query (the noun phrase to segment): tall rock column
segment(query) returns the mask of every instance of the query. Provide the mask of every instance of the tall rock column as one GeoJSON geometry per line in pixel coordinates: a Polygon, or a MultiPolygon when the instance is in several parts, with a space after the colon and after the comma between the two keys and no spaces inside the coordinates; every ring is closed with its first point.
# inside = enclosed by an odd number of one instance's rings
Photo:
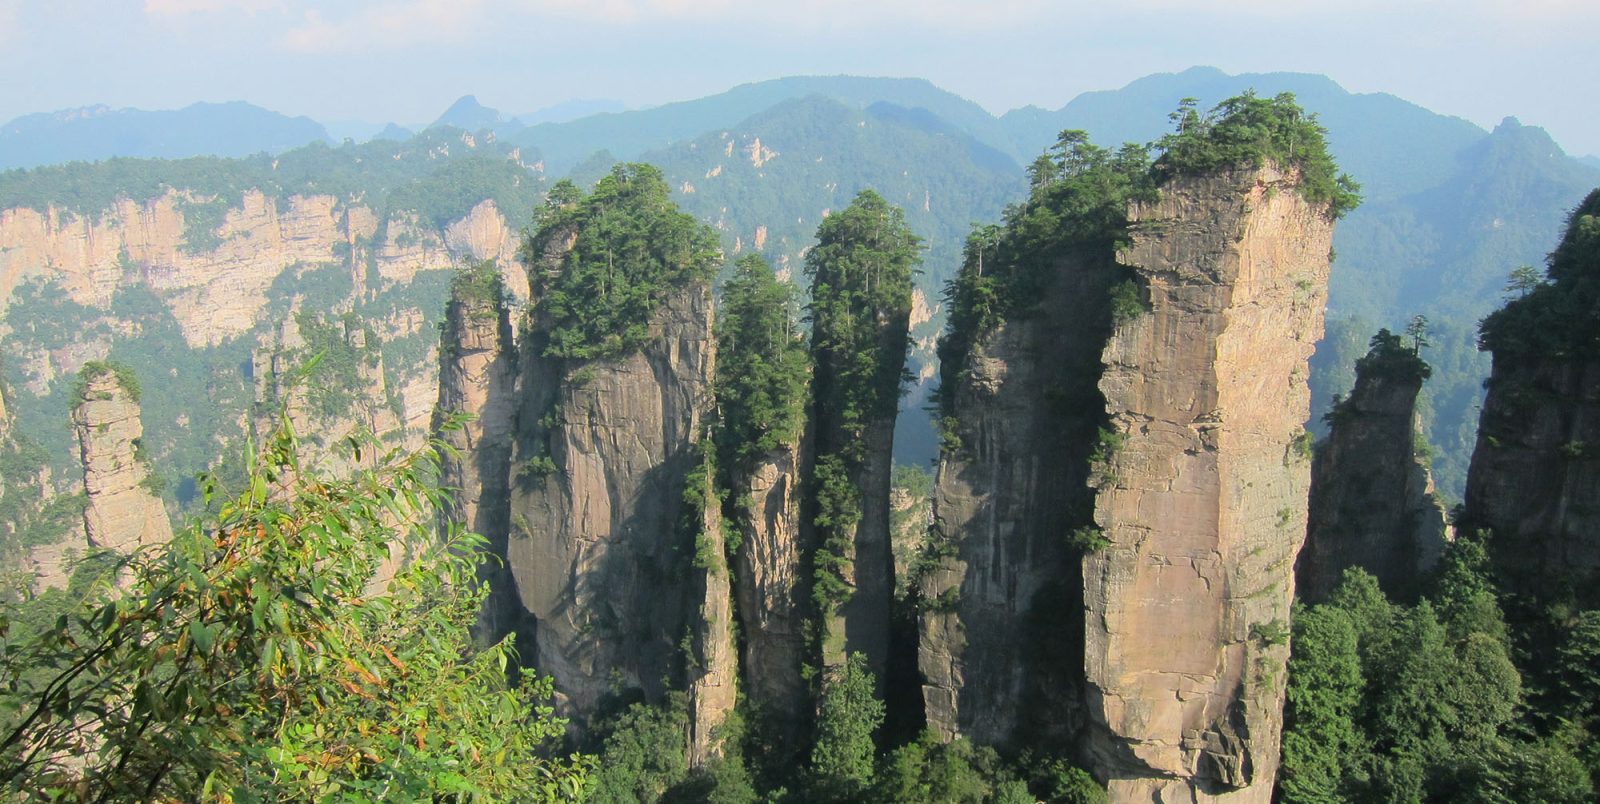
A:
{"type": "Polygon", "coordinates": [[[1130,206],[1131,243],[1118,259],[1135,271],[1150,309],[1120,321],[1104,351],[1101,384],[1111,422],[1095,463],[1095,518],[1108,545],[1084,558],[1086,704],[1090,726],[1084,749],[1096,775],[1108,780],[1113,801],[1270,800],[1277,765],[1295,556],[1304,538],[1310,462],[1297,459],[1291,445],[1310,413],[1306,363],[1323,331],[1332,225],[1325,205],[1308,203],[1297,190],[1297,175],[1270,167],[1177,177],[1162,187],[1159,200],[1130,206]]]}
{"type": "Polygon", "coordinates": [[[813,384],[816,460],[811,482],[816,533],[815,596],[821,608],[821,661],[825,667],[840,667],[849,653],[863,653],[881,691],[890,660],[890,636],[894,586],[889,504],[894,426],[909,339],[908,330],[912,298],[911,270],[918,261],[919,240],[906,226],[902,212],[871,191],[864,191],[845,209],[828,216],[818,229],[818,244],[807,253],[806,270],[812,280],[813,357],[815,365],[813,384]]]}
{"type": "Polygon", "coordinates": [[[703,767],[724,753],[719,731],[736,705],[738,688],[738,660],[734,635],[732,582],[725,543],[726,534],[714,479],[713,465],[709,457],[702,464],[702,474],[690,476],[686,497],[692,498],[690,514],[697,514],[698,531],[695,538],[695,587],[691,607],[698,601],[693,628],[693,642],[688,664],[690,737],[688,759],[691,768],[703,767]]]}
{"type": "MultiPolygon", "coordinates": [[[[509,317],[496,265],[486,261],[461,271],[454,279],[440,343],[440,379],[434,426],[437,437],[456,450],[441,456],[441,485],[452,491],[443,515],[447,522],[486,538],[485,550],[492,556],[505,556],[509,531],[510,509],[510,461],[515,420],[516,360],[509,317]],[[467,417],[452,429],[441,429],[444,424],[463,414],[467,417]]],[[[491,594],[479,623],[480,638],[496,639],[509,629],[509,624],[500,621],[507,607],[501,596],[511,594],[511,581],[503,564],[491,558],[479,564],[479,578],[488,585],[491,594]]]]}
{"type": "Polygon", "coordinates": [[[165,543],[171,539],[171,526],[161,500],[147,485],[151,469],[139,450],[143,431],[138,402],[138,385],[128,370],[108,363],[89,363],[79,373],[81,393],[70,414],[84,472],[86,503],[83,516],[89,545],[128,553],[140,548],[165,543]]]}
{"type": "Polygon", "coordinates": [[[1079,718],[1081,563],[1068,534],[1085,524],[1094,496],[1087,486],[1086,460],[1100,424],[1099,353],[1111,325],[1106,291],[1121,274],[1107,249],[1079,249],[1052,262],[1044,292],[1029,300],[1029,314],[1000,323],[943,368],[948,400],[943,411],[950,443],[942,453],[933,496],[934,528],[929,545],[940,561],[919,581],[922,600],[918,659],[928,728],[948,740],[962,735],[980,744],[1001,745],[1051,738],[1058,744],[1069,739],[1079,718]]]}
{"type": "MultiPolygon", "coordinates": [[[[1600,308],[1600,190],[1593,191],[1573,213],[1561,242],[1550,256],[1547,277],[1483,321],[1481,342],[1494,358],[1466,488],[1460,531],[1465,534],[1489,533],[1488,547],[1509,597],[1508,616],[1521,621],[1546,621],[1557,606],[1568,611],[1600,608],[1600,417],[1600,361],[1594,349],[1600,338],[1595,310],[1600,308]]],[[[1553,624],[1545,644],[1531,646],[1535,659],[1544,658],[1566,634],[1571,622],[1553,624]]]]}
{"type": "MultiPolygon", "coordinates": [[[[1373,575],[1392,600],[1415,600],[1422,577],[1438,562],[1447,542],[1447,517],[1435,494],[1429,467],[1416,451],[1417,422],[1415,401],[1431,368],[1401,338],[1383,329],[1373,340],[1370,352],[1356,363],[1356,381],[1349,397],[1337,403],[1330,415],[1331,433],[1318,450],[1312,468],[1307,540],[1295,567],[1300,599],[1320,603],[1334,590],[1346,569],[1358,566],[1373,575]]],[[[1309,451],[1308,437],[1296,446],[1309,451]]]]}
{"type": "Polygon", "coordinates": [[[694,628],[705,597],[694,580],[695,536],[700,524],[686,514],[686,488],[702,459],[697,446],[705,437],[715,359],[710,278],[719,259],[714,232],[675,208],[660,172],[646,165],[620,165],[586,196],[569,184],[558,184],[525,251],[535,300],[520,348],[521,383],[511,477],[510,531],[505,556],[519,600],[519,628],[533,639],[522,648],[539,673],[553,675],[558,697],[579,729],[605,694],[639,689],[653,703],[684,683],[683,640],[694,628]]]}

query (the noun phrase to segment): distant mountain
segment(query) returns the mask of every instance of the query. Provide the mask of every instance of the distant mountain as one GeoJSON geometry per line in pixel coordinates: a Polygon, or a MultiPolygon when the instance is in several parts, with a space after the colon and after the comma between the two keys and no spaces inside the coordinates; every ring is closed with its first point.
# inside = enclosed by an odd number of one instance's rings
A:
{"type": "Polygon", "coordinates": [[[998,120],[975,103],[936,87],[927,80],[834,76],[830,77],[793,77],[742,85],[713,96],[636,111],[595,115],[565,123],[542,123],[509,136],[518,144],[536,146],[545,158],[547,171],[559,176],[600,150],[608,150],[618,159],[634,159],[644,152],[734,125],[787,100],[820,95],[860,109],[881,101],[910,109],[924,109],[963,132],[1013,158],[1017,156],[1014,143],[998,120]]]}
{"type": "Polygon", "coordinates": [[[1185,98],[1196,98],[1202,110],[1249,89],[1265,97],[1289,91],[1330,130],[1330,147],[1341,167],[1362,182],[1368,199],[1391,197],[1437,185],[1453,172],[1457,153],[1487,133],[1468,121],[1441,115],[1388,94],[1352,94],[1324,75],[1277,73],[1230,75],[1211,67],[1197,67],[1175,74],[1157,74],[1136,80],[1121,89],[1084,93],[1053,113],[1034,107],[1011,111],[1000,118],[1020,153],[1031,156],[1052,145],[1062,129],[1083,129],[1102,145],[1153,141],[1171,130],[1166,117],[1185,98]]]}
{"type": "Polygon", "coordinates": [[[389,123],[381,130],[370,138],[370,140],[387,140],[399,142],[404,142],[410,139],[415,133],[394,123],[389,123]]]}
{"type": "Polygon", "coordinates": [[[1586,156],[1577,157],[1578,161],[1593,167],[1600,168],[1600,155],[1584,155],[1586,156]]]}
{"type": "Polygon", "coordinates": [[[120,157],[181,158],[201,155],[234,157],[263,152],[277,152],[329,138],[323,126],[306,117],[290,117],[243,102],[198,103],[179,110],[149,111],[98,106],[23,116],[0,127],[0,169],[22,168],[76,161],[94,161],[120,157]]]}
{"type": "Polygon", "coordinates": [[[627,110],[627,106],[620,101],[610,99],[572,99],[528,113],[514,116],[517,123],[528,126],[544,123],[563,123],[599,114],[619,113],[627,110]]]}
{"type": "Polygon", "coordinates": [[[499,129],[505,127],[510,121],[497,110],[480,104],[474,95],[467,95],[460,98],[445,111],[429,128],[444,127],[453,127],[469,132],[475,132],[485,129],[499,129]]]}

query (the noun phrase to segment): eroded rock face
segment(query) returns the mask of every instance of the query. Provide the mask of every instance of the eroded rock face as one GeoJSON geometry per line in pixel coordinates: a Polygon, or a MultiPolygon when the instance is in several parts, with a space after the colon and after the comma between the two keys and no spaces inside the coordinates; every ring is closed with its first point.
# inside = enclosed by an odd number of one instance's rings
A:
{"type": "Polygon", "coordinates": [[[1328,439],[1320,446],[1312,468],[1307,539],[1296,566],[1299,596],[1307,602],[1322,602],[1338,584],[1346,568],[1359,567],[1373,575],[1392,600],[1415,599],[1421,578],[1437,563],[1447,542],[1447,516],[1435,495],[1431,472],[1415,450],[1416,400],[1424,379],[1419,373],[1360,367],[1351,395],[1338,406],[1328,439]]]}
{"type": "Polygon", "coordinates": [[[571,362],[544,356],[544,336],[537,321],[522,350],[522,386],[512,472],[511,530],[507,547],[508,564],[534,635],[533,665],[555,678],[558,695],[581,718],[610,690],[639,688],[654,702],[666,691],[662,679],[679,666],[678,646],[701,606],[689,587],[695,546],[683,524],[685,479],[699,460],[693,444],[703,436],[714,360],[711,293],[705,284],[693,284],[674,292],[652,316],[649,340],[636,352],[612,359],[571,362]]]}
{"type": "Polygon", "coordinates": [[[171,539],[171,526],[160,498],[143,486],[150,474],[147,464],[136,454],[143,432],[138,404],[110,370],[87,377],[82,401],[72,410],[71,419],[80,451],[87,497],[84,520],[89,545],[125,553],[166,542],[171,539]]]}
{"type": "Polygon", "coordinates": [[[973,346],[948,414],[956,420],[961,449],[942,454],[934,495],[934,543],[946,556],[920,582],[922,601],[918,655],[928,727],[945,739],[963,736],[983,745],[1014,745],[1037,738],[1069,736],[1081,720],[1077,691],[1081,684],[1081,568],[1068,533],[1088,524],[1092,494],[1086,485],[1087,458],[1100,423],[1099,349],[1111,327],[1105,291],[1118,272],[1107,254],[1077,254],[1057,262],[1047,292],[1034,313],[1000,325],[973,346]]]}
{"type": "MultiPolygon", "coordinates": [[[[445,516],[448,522],[487,538],[486,551],[495,556],[505,556],[510,514],[510,463],[516,411],[516,359],[508,310],[498,297],[469,297],[455,292],[447,308],[445,326],[441,339],[439,394],[434,423],[436,436],[457,451],[441,455],[441,485],[452,490],[445,516]],[[462,414],[468,417],[455,429],[439,430],[442,424],[462,414]]],[[[493,639],[503,635],[509,627],[498,620],[507,609],[500,597],[511,594],[511,584],[504,565],[490,559],[479,564],[479,577],[488,587],[491,599],[486,602],[479,625],[482,636],[493,639]]]]}
{"type": "Polygon", "coordinates": [[[708,473],[700,479],[703,507],[695,551],[695,587],[692,592],[698,604],[694,613],[693,644],[688,667],[689,716],[690,726],[688,757],[690,768],[701,768],[722,755],[724,739],[721,729],[737,702],[739,668],[734,635],[732,582],[726,551],[724,526],[712,475],[708,473]]]}
{"type": "Polygon", "coordinates": [[[1290,444],[1308,417],[1307,361],[1323,331],[1332,222],[1296,192],[1294,177],[1269,168],[1170,181],[1158,202],[1131,206],[1131,246],[1117,256],[1136,273],[1152,309],[1119,323],[1102,356],[1105,370],[1100,383],[1115,436],[1107,439],[1096,475],[1095,519],[1110,545],[1084,559],[1086,705],[1089,725],[1084,751],[1096,775],[1107,780],[1113,801],[1270,800],[1278,759],[1294,560],[1304,538],[1310,463],[1295,459],[1290,444]]]}
{"type": "Polygon", "coordinates": [[[754,710],[779,741],[796,742],[800,736],[797,729],[810,703],[809,690],[801,674],[806,655],[800,525],[801,445],[787,445],[764,457],[734,493],[739,496],[749,495],[755,510],[747,522],[742,522],[742,547],[737,556],[735,567],[746,686],[754,710]]]}
{"type": "Polygon", "coordinates": [[[1584,358],[1503,356],[1496,353],[1465,493],[1463,532],[1491,531],[1489,545],[1496,568],[1511,592],[1535,601],[1573,594],[1579,607],[1591,608],[1600,605],[1600,507],[1591,502],[1600,497],[1600,361],[1584,358]]]}
{"type": "MultiPolygon", "coordinates": [[[[0,308],[20,282],[31,277],[56,278],[74,301],[92,307],[107,309],[119,287],[144,283],[168,302],[190,346],[212,346],[251,330],[268,302],[267,292],[279,275],[296,265],[348,262],[358,241],[375,235],[379,221],[369,208],[343,204],[331,196],[295,196],[280,200],[253,190],[245,193],[239,206],[228,211],[211,248],[192,248],[187,242],[184,205],[199,200],[176,192],[143,201],[124,200],[88,216],[53,207],[43,213],[29,208],[0,209],[0,308]]],[[[516,233],[491,201],[485,201],[442,233],[429,231],[403,215],[391,223],[386,240],[373,246],[373,262],[382,278],[408,282],[420,270],[448,268],[459,256],[499,261],[514,295],[527,299],[526,277],[515,270],[516,233]]]]}

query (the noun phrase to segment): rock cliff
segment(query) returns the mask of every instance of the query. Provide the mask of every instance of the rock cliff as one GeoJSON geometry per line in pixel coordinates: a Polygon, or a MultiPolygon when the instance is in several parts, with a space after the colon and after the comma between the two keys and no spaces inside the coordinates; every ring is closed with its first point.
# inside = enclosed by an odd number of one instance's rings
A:
{"type": "MultiPolygon", "coordinates": [[[[484,549],[493,556],[505,556],[510,514],[510,461],[515,422],[516,360],[509,315],[493,266],[482,264],[457,274],[440,339],[439,392],[433,427],[437,437],[456,451],[441,455],[441,486],[451,490],[448,505],[443,514],[447,522],[488,539],[484,549]],[[440,429],[458,417],[463,417],[453,429],[440,429]]],[[[508,626],[497,619],[508,608],[504,598],[512,592],[504,564],[489,559],[479,565],[479,578],[488,586],[491,598],[485,605],[479,627],[481,637],[493,638],[506,632],[508,626]]]]}
{"type": "Polygon", "coordinates": [[[694,548],[694,567],[690,605],[693,638],[687,664],[690,728],[688,757],[690,768],[701,768],[722,755],[725,735],[720,731],[737,702],[739,667],[735,637],[732,581],[727,553],[726,533],[711,463],[705,461],[702,472],[689,478],[686,494],[699,509],[694,548]]]}
{"type": "Polygon", "coordinates": [[[1325,601],[1347,568],[1360,567],[1373,575],[1392,600],[1415,600],[1423,577],[1437,562],[1447,542],[1448,524],[1444,509],[1436,497],[1426,458],[1418,454],[1416,402],[1429,368],[1400,338],[1383,331],[1374,340],[1371,352],[1357,363],[1353,391],[1330,412],[1330,434],[1318,448],[1312,467],[1307,538],[1295,568],[1299,597],[1311,603],[1325,601]]]}
{"type": "Polygon", "coordinates": [[[963,372],[946,372],[954,391],[946,414],[957,446],[942,453],[934,494],[934,528],[920,585],[922,607],[918,655],[928,727],[947,740],[962,735],[981,744],[1016,745],[1030,738],[1069,736],[1082,718],[1076,692],[1081,684],[1081,566],[1068,534],[1087,525],[1093,493],[1087,487],[1087,459],[1100,424],[1099,349],[1111,327],[1107,291],[1118,272],[1108,250],[1100,254],[1084,249],[1054,261],[1045,292],[1032,313],[1001,324],[970,347],[963,372]]]}
{"type": "Polygon", "coordinates": [[[805,721],[811,701],[802,670],[806,657],[804,586],[802,582],[803,552],[799,525],[802,450],[800,443],[781,447],[762,458],[748,477],[734,479],[734,499],[748,498],[754,507],[747,519],[740,520],[742,546],[735,559],[737,605],[743,648],[744,684],[751,703],[765,726],[771,726],[779,743],[794,744],[799,735],[794,727],[805,721]]]}
{"type": "Polygon", "coordinates": [[[1084,559],[1086,705],[1089,725],[1084,751],[1096,775],[1107,780],[1113,800],[1269,800],[1276,771],[1295,556],[1304,538],[1309,466],[1290,446],[1308,417],[1307,361],[1323,331],[1332,225],[1325,206],[1308,203],[1297,191],[1296,176],[1269,167],[1175,178],[1162,188],[1159,201],[1131,205],[1130,245],[1117,258],[1135,272],[1149,311],[1120,320],[1101,357],[1106,367],[1099,384],[1111,422],[1095,463],[1095,519],[1107,544],[1084,559]]]}
{"type": "Polygon", "coordinates": [[[84,475],[86,502],[83,517],[89,545],[125,553],[166,542],[171,539],[171,526],[160,498],[146,484],[152,474],[139,449],[143,433],[137,391],[128,378],[106,364],[86,366],[79,380],[83,383],[81,397],[71,412],[71,419],[78,442],[84,475]]]}
{"type": "MultiPolygon", "coordinates": [[[[536,320],[521,349],[521,394],[512,473],[511,529],[506,560],[536,638],[531,662],[554,678],[558,693],[579,716],[590,713],[605,693],[637,687],[657,701],[666,689],[663,677],[679,666],[678,645],[701,607],[687,587],[695,549],[683,525],[685,479],[698,463],[695,444],[703,436],[714,360],[711,293],[707,284],[695,282],[673,291],[650,319],[648,336],[639,350],[613,358],[578,361],[545,356],[546,324],[536,320]]],[[[545,270],[562,255],[547,255],[530,270],[545,270]]]]}
{"type": "Polygon", "coordinates": [[[1600,190],[1596,190],[1573,212],[1563,239],[1550,257],[1547,277],[1483,322],[1481,343],[1494,354],[1459,527],[1465,535],[1488,531],[1488,548],[1512,602],[1510,616],[1545,618],[1549,613],[1529,614],[1543,607],[1600,608],[1600,508],[1592,503],[1600,494],[1600,361],[1593,356],[1600,334],[1595,313],[1600,301],[1593,279],[1600,274],[1600,190]]]}

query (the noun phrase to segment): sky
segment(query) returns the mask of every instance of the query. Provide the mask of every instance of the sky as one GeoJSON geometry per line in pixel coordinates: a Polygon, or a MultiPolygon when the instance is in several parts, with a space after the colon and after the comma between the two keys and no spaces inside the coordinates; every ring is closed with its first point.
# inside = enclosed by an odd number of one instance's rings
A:
{"type": "Polygon", "coordinates": [[[1327,74],[1350,91],[1390,93],[1489,128],[1507,115],[1547,129],[1570,154],[1600,154],[1600,0],[1097,0],[457,0],[0,0],[0,122],[25,114],[98,104],[149,109],[177,108],[198,101],[244,100],[284,113],[325,121],[427,123],[463,94],[514,115],[576,98],[604,98],[639,107],[709,95],[742,83],[790,75],[842,74],[921,77],[999,113],[1029,104],[1055,109],[1084,91],[1116,88],[1145,75],[1207,64],[1231,73],[1289,71],[1327,74]]]}

